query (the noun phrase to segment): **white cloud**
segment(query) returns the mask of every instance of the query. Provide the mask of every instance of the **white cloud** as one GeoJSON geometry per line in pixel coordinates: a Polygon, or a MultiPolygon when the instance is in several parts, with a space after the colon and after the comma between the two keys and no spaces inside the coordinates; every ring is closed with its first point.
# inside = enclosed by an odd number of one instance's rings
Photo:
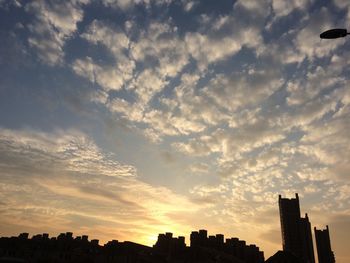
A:
{"type": "Polygon", "coordinates": [[[233,74],[229,76],[221,74],[213,78],[204,92],[218,104],[232,112],[240,108],[250,106],[256,106],[271,95],[282,86],[283,82],[279,72],[271,67],[260,70],[250,69],[245,72],[233,74]]]}
{"type": "Polygon", "coordinates": [[[132,78],[132,74],[134,66],[134,62],[128,62],[127,65],[119,64],[115,66],[101,66],[94,63],[89,57],[85,59],[79,59],[75,60],[72,66],[73,71],[78,75],[84,77],[88,79],[93,83],[97,83],[107,92],[113,90],[118,90],[122,89],[126,82],[132,78]]]}
{"type": "Polygon", "coordinates": [[[196,32],[190,32],[185,35],[185,40],[188,51],[197,62],[198,66],[201,71],[205,70],[209,65],[230,59],[234,55],[238,53],[244,47],[252,49],[258,55],[265,45],[261,33],[265,23],[266,18],[270,12],[269,4],[264,1],[238,1],[233,5],[231,14],[219,16],[210,16],[206,15],[202,16],[201,25],[196,32]]]}
{"type": "Polygon", "coordinates": [[[140,4],[146,2],[146,3],[150,1],[136,0],[102,0],[102,2],[105,6],[117,8],[120,8],[124,10],[132,7],[135,5],[140,4]]]}
{"type": "MultiPolygon", "coordinates": [[[[142,97],[135,102],[132,103],[120,98],[114,98],[106,101],[106,105],[111,112],[116,112],[123,118],[124,118],[132,123],[145,124],[147,125],[144,131],[146,136],[154,141],[159,141],[161,137],[166,135],[170,136],[174,136],[182,134],[186,135],[203,131],[206,127],[195,115],[193,119],[191,113],[179,114],[173,108],[169,108],[155,109],[147,105],[148,100],[152,99],[147,95],[155,91],[147,92],[147,88],[152,89],[157,87],[156,82],[150,78],[145,78],[144,81],[140,81],[139,86],[135,86],[135,93],[142,97]]],[[[176,103],[175,108],[179,105],[173,100],[163,100],[164,103],[176,103]]]]}
{"type": "Polygon", "coordinates": [[[306,25],[298,34],[294,42],[296,47],[298,51],[306,57],[311,60],[328,56],[332,54],[331,52],[335,51],[340,46],[346,41],[343,39],[339,39],[335,41],[323,40],[319,38],[320,33],[331,28],[334,28],[334,23],[333,18],[330,13],[326,8],[323,8],[319,11],[314,12],[307,20],[306,25]]]}
{"type": "Polygon", "coordinates": [[[333,2],[335,3],[337,7],[342,8],[346,8],[350,7],[350,3],[346,0],[334,0],[333,2]]]}
{"type": "Polygon", "coordinates": [[[179,215],[195,213],[199,207],[184,197],[176,194],[164,187],[154,187],[141,181],[137,177],[136,170],[133,166],[121,164],[115,160],[115,156],[102,152],[89,137],[79,131],[58,131],[51,133],[23,130],[12,130],[0,129],[0,156],[1,175],[0,179],[1,199],[5,202],[0,204],[3,216],[1,222],[7,225],[19,228],[23,227],[37,232],[48,227],[50,232],[66,231],[67,227],[77,226],[75,231],[86,233],[92,232],[95,237],[100,236],[106,241],[115,237],[149,244],[148,237],[161,231],[178,230],[183,230],[182,224],[168,214],[179,215]],[[121,232],[123,230],[134,231],[134,234],[121,232]]]}
{"type": "Polygon", "coordinates": [[[79,75],[87,78],[91,81],[96,82],[103,87],[106,91],[115,90],[120,90],[126,83],[132,79],[135,67],[135,61],[128,56],[127,53],[129,49],[130,41],[127,35],[121,30],[105,24],[95,19],[90,25],[85,33],[81,36],[95,45],[100,44],[104,45],[113,55],[115,62],[113,65],[99,65],[90,58],[84,59],[77,59],[72,66],[74,71],[79,75]]]}
{"type": "Polygon", "coordinates": [[[37,170],[57,172],[74,172],[90,174],[96,174],[110,176],[135,176],[135,171],[133,167],[120,165],[119,163],[111,160],[101,153],[99,148],[86,136],[80,132],[76,131],[57,131],[53,134],[31,131],[16,131],[1,129],[0,132],[2,164],[4,171],[6,167],[21,170],[23,167],[23,172],[34,173],[32,169],[37,170]],[[24,169],[27,165],[29,169],[24,169]]]}
{"type": "Polygon", "coordinates": [[[333,97],[324,97],[326,98],[321,98],[313,100],[308,102],[303,105],[296,108],[289,115],[285,114],[280,120],[288,127],[298,126],[303,129],[307,129],[308,125],[317,120],[319,120],[323,117],[328,113],[334,112],[338,103],[331,98],[333,97]]]}
{"type": "Polygon", "coordinates": [[[189,12],[193,10],[199,3],[198,1],[188,0],[182,0],[183,7],[186,12],[189,12]]]}
{"type": "Polygon", "coordinates": [[[28,41],[31,46],[37,49],[40,60],[52,66],[62,64],[64,60],[64,47],[66,40],[73,36],[77,29],[77,23],[83,19],[83,11],[82,6],[88,3],[90,0],[70,1],[59,3],[52,1],[45,1],[39,0],[27,4],[25,8],[28,12],[34,14],[36,18],[34,22],[28,25],[28,27],[32,33],[29,37],[28,41]]]}
{"type": "Polygon", "coordinates": [[[14,6],[18,8],[22,7],[22,1],[20,0],[14,0],[10,1],[6,0],[0,0],[0,8],[5,8],[3,9],[8,10],[9,7],[14,6]]]}
{"type": "MultiPolygon", "coordinates": [[[[93,44],[101,43],[112,53],[116,61],[115,66],[103,67],[94,62],[87,60],[76,60],[72,67],[76,73],[87,78],[103,87],[106,91],[124,89],[136,101],[130,102],[123,98],[114,98],[107,102],[106,106],[113,112],[117,112],[132,122],[147,124],[145,131],[150,137],[158,141],[161,136],[168,135],[172,136],[182,134],[187,135],[204,131],[208,127],[218,125],[229,121],[233,124],[232,115],[239,107],[256,106],[276,91],[282,84],[278,71],[270,69],[262,70],[251,68],[246,70],[246,76],[241,74],[233,75],[229,78],[219,75],[209,83],[205,89],[197,91],[197,82],[206,75],[201,73],[209,64],[224,60],[236,53],[244,46],[256,49],[263,50],[261,45],[262,41],[259,29],[261,25],[257,22],[252,24],[236,21],[233,15],[217,18],[209,18],[213,23],[207,30],[201,29],[199,33],[187,33],[182,40],[177,29],[170,21],[164,23],[152,22],[144,30],[135,28],[132,22],[125,23],[125,29],[127,33],[101,22],[94,21],[82,36],[93,44]],[[186,65],[190,62],[190,56],[197,60],[200,71],[190,74],[182,74],[180,83],[171,95],[166,97],[162,94],[171,82],[170,80],[178,76],[186,65]],[[135,31],[132,41],[128,37],[131,31],[135,31]],[[118,60],[130,62],[119,66],[118,60]],[[154,109],[152,104],[158,102],[162,104],[154,109]],[[235,29],[231,28],[230,24],[235,24],[235,29]]],[[[249,15],[253,15],[254,5],[242,5],[233,7],[234,12],[241,12],[240,8],[249,15]]],[[[266,15],[261,14],[258,20],[263,20],[266,15]]]]}
{"type": "Polygon", "coordinates": [[[210,155],[213,151],[213,149],[209,148],[207,144],[204,142],[193,139],[186,143],[181,142],[173,143],[172,147],[179,151],[187,154],[193,156],[205,156],[210,155]]]}
{"type": "Polygon", "coordinates": [[[138,5],[143,5],[148,8],[153,4],[161,6],[162,5],[167,5],[171,3],[173,1],[171,0],[101,0],[104,5],[108,7],[117,8],[119,8],[125,11],[138,5]]]}
{"type": "Polygon", "coordinates": [[[145,114],[144,122],[149,124],[153,129],[164,135],[177,135],[181,134],[188,135],[193,133],[197,133],[202,131],[206,128],[202,123],[198,122],[188,119],[184,116],[178,116],[174,115],[170,112],[166,112],[157,110],[151,110],[145,114]]]}
{"type": "Polygon", "coordinates": [[[156,71],[163,77],[175,77],[188,62],[189,57],[184,43],[178,35],[177,27],[173,26],[168,22],[163,23],[157,22],[152,22],[149,26],[146,31],[142,32],[137,40],[131,44],[130,51],[131,57],[138,61],[148,64],[146,60],[149,58],[156,60],[157,64],[147,65],[145,66],[151,68],[156,68],[156,71]]]}
{"type": "Polygon", "coordinates": [[[267,1],[254,0],[246,1],[242,0],[238,0],[234,5],[235,5],[235,8],[242,7],[250,12],[254,16],[258,15],[257,14],[261,17],[267,17],[270,15],[271,11],[271,4],[269,0],[267,1]]]}
{"type": "MultiPolygon", "coordinates": [[[[342,11],[345,10],[347,10],[347,15],[346,13],[345,21],[342,21],[342,24],[344,25],[349,25],[350,19],[350,5],[349,1],[343,0],[334,0],[335,5],[342,11]]],[[[347,26],[344,26],[344,28],[345,27],[347,26]]]]}
{"type": "Polygon", "coordinates": [[[144,115],[144,107],[140,104],[132,104],[123,99],[117,98],[114,99],[108,102],[108,107],[110,111],[120,113],[124,117],[130,121],[133,122],[142,122],[144,115]]]}
{"type": "Polygon", "coordinates": [[[334,114],[339,117],[347,115],[348,103],[348,93],[346,88],[348,81],[342,71],[347,70],[347,66],[344,62],[348,56],[345,53],[343,59],[336,55],[333,56],[329,64],[323,67],[319,66],[309,70],[305,77],[303,76],[289,82],[286,87],[289,94],[286,99],[287,104],[290,106],[290,111],[282,116],[281,120],[285,125],[290,127],[295,126],[299,126],[303,129],[307,130],[309,124],[326,116],[326,114],[334,114]],[[339,103],[345,104],[343,107],[339,107],[339,103]]]}
{"type": "Polygon", "coordinates": [[[141,104],[146,105],[147,105],[152,98],[158,93],[162,91],[168,83],[168,81],[158,73],[154,71],[151,69],[146,69],[139,74],[130,84],[129,89],[134,89],[135,93],[136,93],[141,104]]]}
{"type": "Polygon", "coordinates": [[[198,91],[197,86],[199,79],[200,81],[200,76],[199,72],[194,74],[183,74],[181,78],[181,83],[174,90],[174,97],[171,99],[163,100],[170,104],[169,110],[174,111],[177,109],[180,111],[180,114],[190,120],[202,122],[210,126],[216,125],[229,118],[228,114],[223,111],[223,107],[216,105],[211,98],[207,96],[204,89],[198,91]]]}
{"type": "Polygon", "coordinates": [[[203,156],[215,153],[219,153],[221,157],[224,161],[232,161],[240,157],[244,153],[249,152],[257,148],[275,143],[285,138],[285,135],[283,131],[272,127],[262,119],[261,119],[255,123],[246,125],[233,129],[217,129],[209,135],[204,135],[198,138],[189,140],[188,142],[174,143],[173,146],[178,150],[186,153],[190,155],[196,155],[203,156]]]}
{"type": "MultiPolygon", "coordinates": [[[[199,69],[204,70],[208,67],[209,64],[229,59],[232,56],[237,53],[241,50],[243,46],[252,47],[257,47],[261,43],[260,34],[258,30],[253,28],[247,28],[243,29],[243,28],[238,28],[238,30],[230,33],[222,37],[211,37],[210,35],[196,32],[197,33],[187,33],[185,37],[185,41],[187,46],[188,51],[191,55],[197,61],[199,69]]],[[[227,23],[234,24],[236,22],[231,20],[233,19],[228,19],[227,23]]]]}
{"type": "MultiPolygon", "coordinates": [[[[175,28],[166,23],[151,23],[148,29],[141,33],[137,41],[131,41],[127,35],[122,31],[95,20],[88,29],[82,36],[90,42],[94,44],[102,43],[112,53],[115,60],[115,65],[111,66],[100,66],[90,60],[83,60],[79,59],[74,62],[73,67],[76,73],[89,79],[95,81],[107,90],[116,90],[121,89],[124,84],[126,89],[131,90],[137,95],[139,102],[145,105],[159,92],[165,88],[168,82],[166,78],[176,76],[188,62],[188,56],[185,49],[184,43],[179,39],[175,28]],[[146,67],[138,72],[134,72],[137,63],[143,63],[146,67]],[[151,57],[156,63],[149,63],[147,60],[151,57]]],[[[127,23],[126,28],[133,27],[127,23]]]]}
{"type": "Polygon", "coordinates": [[[188,52],[197,60],[201,69],[205,69],[208,64],[225,59],[232,55],[236,53],[241,49],[242,45],[236,41],[234,41],[234,37],[225,37],[222,39],[211,39],[207,36],[200,33],[187,33],[185,40],[188,48],[188,52]]]}
{"type": "Polygon", "coordinates": [[[192,173],[207,174],[209,172],[210,166],[208,164],[204,163],[195,163],[191,165],[190,165],[189,169],[192,173]]]}
{"type": "Polygon", "coordinates": [[[300,63],[304,60],[305,56],[305,55],[298,50],[292,40],[294,40],[296,32],[297,31],[291,31],[281,36],[279,40],[275,42],[275,41],[271,42],[264,47],[263,54],[266,56],[270,57],[271,59],[275,61],[276,65],[279,65],[278,64],[282,66],[287,65],[293,63],[300,63]]]}
{"type": "Polygon", "coordinates": [[[129,45],[130,41],[127,35],[121,29],[113,27],[98,20],[94,20],[89,26],[85,33],[84,32],[81,36],[84,38],[94,44],[100,43],[106,46],[114,55],[116,59],[120,59],[120,55],[124,60],[123,52],[128,50],[129,45]]]}
{"type": "Polygon", "coordinates": [[[296,82],[288,82],[287,90],[290,94],[287,98],[287,103],[290,105],[299,105],[307,102],[319,96],[322,91],[336,87],[345,84],[345,81],[343,77],[337,76],[330,65],[329,67],[325,69],[319,66],[313,71],[307,73],[305,79],[300,79],[296,82]]]}
{"type": "Polygon", "coordinates": [[[272,5],[274,12],[277,18],[278,17],[286,16],[289,14],[293,11],[296,10],[307,10],[307,9],[313,1],[314,0],[292,0],[288,1],[278,0],[272,0],[272,5]]]}
{"type": "Polygon", "coordinates": [[[329,177],[335,180],[340,179],[344,180],[348,179],[348,175],[350,168],[349,163],[350,149],[348,144],[350,137],[347,131],[350,127],[348,117],[343,117],[336,117],[327,122],[328,123],[317,124],[310,126],[306,129],[307,133],[302,140],[303,145],[304,143],[303,149],[306,155],[312,158],[315,158],[319,164],[327,168],[327,173],[329,177]]]}

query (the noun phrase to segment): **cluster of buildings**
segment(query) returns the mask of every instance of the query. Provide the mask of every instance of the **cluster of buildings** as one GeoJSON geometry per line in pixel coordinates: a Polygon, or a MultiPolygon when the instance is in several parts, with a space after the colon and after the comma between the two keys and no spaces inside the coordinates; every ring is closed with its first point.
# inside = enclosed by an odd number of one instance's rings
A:
{"type": "Polygon", "coordinates": [[[62,233],[56,237],[51,237],[47,234],[40,234],[29,238],[28,233],[23,233],[16,237],[0,237],[0,263],[11,262],[42,263],[112,263],[116,262],[121,263],[152,262],[156,263],[161,261],[153,260],[152,248],[131,242],[119,242],[115,240],[110,241],[101,247],[98,239],[89,240],[87,235],[73,237],[73,232],[62,233]]]}
{"type": "Polygon", "coordinates": [[[157,242],[154,247],[158,253],[162,253],[163,255],[167,255],[167,258],[172,258],[176,260],[176,262],[210,262],[253,263],[264,263],[264,254],[255,244],[247,245],[246,242],[237,238],[228,238],[225,240],[224,235],[220,234],[208,236],[207,230],[200,230],[198,231],[193,231],[190,236],[190,246],[186,248],[185,241],[185,237],[173,237],[172,233],[159,234],[157,242]]]}
{"type": "Polygon", "coordinates": [[[57,237],[51,237],[47,234],[36,235],[29,239],[29,233],[23,233],[16,237],[4,237],[0,238],[0,263],[17,262],[64,263],[154,263],[212,263],[216,262],[227,263],[264,263],[264,254],[254,245],[246,245],[245,241],[234,238],[224,240],[224,235],[208,236],[206,229],[191,233],[191,246],[186,246],[184,237],[173,237],[173,233],[160,234],[156,243],[153,247],[146,246],[131,242],[119,242],[115,240],[110,241],[104,245],[100,245],[97,239],[89,240],[87,235],[73,237],[73,232],[62,233],[57,237]]]}
{"type": "MultiPolygon", "coordinates": [[[[190,246],[186,246],[185,236],[174,237],[172,233],[159,234],[156,244],[152,247],[126,241],[120,242],[113,240],[101,246],[98,239],[89,240],[87,235],[73,237],[72,232],[62,233],[56,237],[51,237],[47,234],[36,235],[29,239],[29,233],[23,233],[16,237],[0,237],[0,263],[18,262],[63,263],[178,263],[295,263],[315,263],[311,225],[307,214],[301,217],[298,193],[295,198],[290,199],[279,197],[279,204],[282,238],[283,251],[279,251],[264,262],[264,253],[254,244],[249,245],[244,241],[237,238],[224,238],[223,234],[209,235],[206,230],[193,231],[190,236],[190,246]]],[[[323,230],[314,229],[318,258],[318,263],[335,263],[334,255],[331,249],[331,245],[328,226],[323,230]]]]}
{"type": "MultiPolygon", "coordinates": [[[[279,194],[279,206],[281,227],[282,237],[283,251],[290,252],[302,260],[302,262],[309,263],[315,263],[315,259],[313,245],[311,226],[307,213],[305,217],[301,217],[300,207],[298,193],[293,199],[283,198],[279,194]]],[[[331,250],[331,246],[328,227],[324,230],[318,230],[314,227],[318,259],[318,263],[334,263],[335,259],[333,251],[331,250]]]]}

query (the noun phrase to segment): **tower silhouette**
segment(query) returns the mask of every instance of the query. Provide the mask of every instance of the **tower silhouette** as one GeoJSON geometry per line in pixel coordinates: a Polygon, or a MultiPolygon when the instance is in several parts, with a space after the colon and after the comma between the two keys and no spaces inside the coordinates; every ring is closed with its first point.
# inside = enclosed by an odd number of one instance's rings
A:
{"type": "Polygon", "coordinates": [[[286,198],[282,198],[279,194],[279,206],[281,226],[283,249],[285,251],[291,252],[298,257],[308,263],[315,263],[311,230],[311,226],[307,213],[303,219],[300,215],[300,211],[299,198],[297,193],[295,198],[290,199],[286,198]]]}
{"type": "Polygon", "coordinates": [[[333,251],[332,252],[331,247],[328,224],[324,230],[317,230],[316,227],[314,229],[316,241],[318,258],[319,263],[334,263],[335,259],[333,251]]]}

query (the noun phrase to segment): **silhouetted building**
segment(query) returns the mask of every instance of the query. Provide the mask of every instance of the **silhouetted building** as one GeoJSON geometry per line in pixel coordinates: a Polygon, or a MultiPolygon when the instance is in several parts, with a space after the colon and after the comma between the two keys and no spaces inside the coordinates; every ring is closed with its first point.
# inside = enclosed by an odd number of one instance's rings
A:
{"type": "Polygon", "coordinates": [[[307,213],[304,219],[300,215],[300,211],[299,198],[297,193],[294,199],[283,198],[279,194],[279,203],[280,217],[282,237],[283,251],[288,251],[292,253],[303,260],[308,263],[315,263],[313,247],[312,242],[311,225],[308,218],[307,213]]]}
{"type": "Polygon", "coordinates": [[[275,254],[265,261],[265,263],[304,263],[304,261],[302,260],[293,253],[289,251],[279,251],[275,253],[275,254]]]}
{"type": "Polygon", "coordinates": [[[190,244],[191,247],[203,246],[207,246],[208,245],[207,230],[201,229],[203,230],[195,231],[194,231],[191,233],[190,240],[191,243],[190,244]]]}
{"type": "Polygon", "coordinates": [[[232,238],[226,239],[225,243],[224,235],[220,234],[207,236],[207,230],[200,230],[198,231],[193,231],[190,236],[191,242],[190,248],[192,249],[200,248],[203,253],[204,247],[208,253],[208,251],[217,251],[221,253],[221,256],[226,255],[231,257],[234,262],[238,262],[237,260],[248,263],[260,263],[264,262],[264,254],[261,250],[260,252],[258,247],[254,245],[246,245],[246,242],[237,238],[232,238]]]}
{"type": "Polygon", "coordinates": [[[301,247],[302,255],[301,257],[308,263],[315,263],[315,261],[313,245],[312,237],[311,224],[309,221],[308,215],[306,214],[305,213],[305,218],[300,218],[299,224],[300,236],[301,247]]]}
{"type": "Polygon", "coordinates": [[[300,218],[300,224],[299,222],[300,230],[301,243],[302,249],[303,257],[307,262],[314,263],[315,261],[314,253],[312,236],[311,225],[309,221],[308,214],[306,213],[304,218],[300,218]]]}
{"type": "Polygon", "coordinates": [[[300,242],[300,237],[298,224],[299,224],[300,215],[300,211],[298,194],[296,194],[296,199],[291,199],[283,198],[279,194],[279,205],[282,239],[283,251],[290,251],[297,255],[301,255],[300,242]]]}
{"type": "Polygon", "coordinates": [[[157,251],[158,253],[165,254],[170,257],[177,255],[182,252],[186,247],[185,241],[185,237],[181,236],[177,238],[173,237],[173,234],[168,232],[168,233],[158,235],[158,239],[154,247],[157,251]]]}
{"type": "Polygon", "coordinates": [[[28,238],[28,233],[23,233],[16,237],[4,237],[0,238],[0,262],[20,262],[35,263],[39,262],[62,263],[219,263],[264,263],[264,257],[263,252],[255,245],[246,245],[246,242],[235,238],[226,239],[224,243],[224,235],[220,234],[214,235],[208,237],[206,229],[192,232],[194,246],[186,247],[184,236],[174,237],[172,233],[159,234],[156,244],[152,247],[142,245],[127,241],[123,242],[118,242],[118,240],[112,240],[101,246],[96,238],[89,241],[87,236],[81,236],[73,237],[73,233],[69,232],[60,234],[56,239],[55,237],[49,238],[48,234],[41,234],[35,235],[31,238],[28,238]]]}
{"type": "Polygon", "coordinates": [[[82,241],[87,242],[88,242],[88,235],[82,235],[82,241]]]}
{"type": "Polygon", "coordinates": [[[326,229],[322,230],[317,230],[316,227],[314,228],[316,243],[319,263],[334,263],[335,261],[334,253],[331,249],[331,245],[328,226],[327,224],[326,229]]]}
{"type": "Polygon", "coordinates": [[[17,237],[20,239],[24,240],[28,239],[29,235],[29,233],[22,233],[17,237]]]}

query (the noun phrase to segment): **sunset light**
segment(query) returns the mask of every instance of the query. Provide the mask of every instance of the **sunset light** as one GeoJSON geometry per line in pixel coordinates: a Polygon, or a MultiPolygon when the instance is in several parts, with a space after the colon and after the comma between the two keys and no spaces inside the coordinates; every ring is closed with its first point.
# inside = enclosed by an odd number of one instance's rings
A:
{"type": "Polygon", "coordinates": [[[350,263],[350,39],[345,28],[350,29],[350,1],[342,0],[103,0],[0,0],[0,237],[17,237],[22,233],[33,235],[47,233],[51,238],[60,236],[60,240],[83,240],[82,236],[88,235],[91,245],[97,247],[113,240],[134,242],[146,255],[159,239],[182,248],[184,242],[188,247],[199,230],[207,230],[208,234],[195,248],[210,244],[220,251],[222,235],[228,239],[227,246],[240,246],[257,258],[263,254],[266,260],[280,250],[293,251],[282,243],[296,237],[285,233],[290,226],[301,225],[306,236],[311,259],[311,243],[317,263],[316,233],[320,244],[327,243],[327,252],[333,251],[337,263],[350,263]],[[300,202],[300,210],[294,209],[294,221],[280,215],[279,195],[296,207],[296,192],[300,202]],[[333,28],[333,35],[321,39],[319,34],[333,28]]]}

